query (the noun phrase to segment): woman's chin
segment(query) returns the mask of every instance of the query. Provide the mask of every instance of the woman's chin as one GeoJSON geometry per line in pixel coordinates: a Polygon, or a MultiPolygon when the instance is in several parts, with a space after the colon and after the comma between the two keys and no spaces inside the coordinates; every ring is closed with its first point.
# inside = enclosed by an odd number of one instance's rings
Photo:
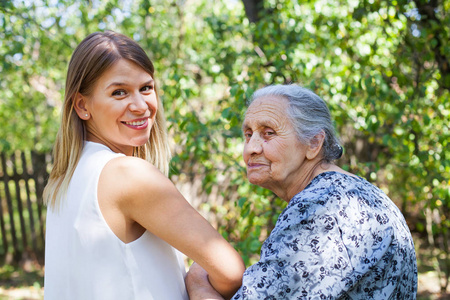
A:
{"type": "Polygon", "coordinates": [[[265,186],[266,179],[260,176],[255,176],[255,174],[250,174],[249,176],[248,174],[248,179],[251,184],[257,185],[263,187],[265,186]]]}
{"type": "Polygon", "coordinates": [[[143,146],[147,143],[149,139],[147,138],[143,138],[139,139],[136,139],[131,142],[132,146],[135,147],[139,147],[143,146]]]}

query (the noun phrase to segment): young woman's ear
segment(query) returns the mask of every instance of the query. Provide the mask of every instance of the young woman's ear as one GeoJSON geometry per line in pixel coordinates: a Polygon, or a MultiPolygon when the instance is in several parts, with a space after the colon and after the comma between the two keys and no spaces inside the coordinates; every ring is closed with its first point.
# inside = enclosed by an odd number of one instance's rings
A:
{"type": "Polygon", "coordinates": [[[312,160],[318,156],[321,151],[324,141],[325,137],[325,133],[326,132],[322,131],[319,133],[313,138],[308,147],[306,154],[307,159],[312,160]]]}
{"type": "Polygon", "coordinates": [[[78,92],[75,96],[74,101],[74,108],[76,112],[80,119],[84,120],[88,120],[90,118],[90,114],[87,108],[86,103],[86,97],[79,93],[78,92]]]}

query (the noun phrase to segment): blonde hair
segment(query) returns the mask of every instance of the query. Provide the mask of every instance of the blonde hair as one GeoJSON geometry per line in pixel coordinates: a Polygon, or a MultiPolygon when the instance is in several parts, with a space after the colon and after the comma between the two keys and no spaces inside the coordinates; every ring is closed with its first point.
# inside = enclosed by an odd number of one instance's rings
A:
{"type": "MultiPolygon", "coordinates": [[[[93,33],[86,37],[75,50],[70,61],[68,69],[65,90],[65,94],[61,117],[61,123],[53,149],[53,168],[43,194],[44,203],[52,209],[57,211],[67,191],[69,184],[82,152],[86,135],[86,129],[84,121],[79,118],[74,109],[74,97],[79,93],[86,96],[90,95],[97,81],[105,71],[120,59],[125,59],[134,63],[141,67],[154,78],[154,67],[144,50],[133,40],[121,34],[110,31],[93,33]]],[[[158,107],[154,124],[151,130],[149,140],[143,145],[134,149],[133,156],[139,157],[150,162],[167,176],[169,171],[169,164],[171,157],[168,141],[166,123],[163,106],[156,92],[158,107]]]]}

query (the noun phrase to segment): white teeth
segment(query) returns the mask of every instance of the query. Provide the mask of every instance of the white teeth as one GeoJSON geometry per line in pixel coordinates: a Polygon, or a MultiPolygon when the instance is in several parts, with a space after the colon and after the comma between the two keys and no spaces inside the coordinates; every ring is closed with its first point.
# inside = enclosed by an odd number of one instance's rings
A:
{"type": "Polygon", "coordinates": [[[146,121],[147,120],[142,120],[140,121],[124,122],[125,124],[134,126],[138,126],[143,125],[146,121]]]}

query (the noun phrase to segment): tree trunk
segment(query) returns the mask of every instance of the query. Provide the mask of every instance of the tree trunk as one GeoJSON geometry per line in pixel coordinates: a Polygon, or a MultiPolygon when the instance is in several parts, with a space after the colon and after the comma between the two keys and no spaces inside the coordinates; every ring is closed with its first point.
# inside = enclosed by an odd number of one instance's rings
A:
{"type": "Polygon", "coordinates": [[[258,21],[260,16],[260,14],[263,9],[263,0],[242,0],[245,8],[246,15],[250,22],[254,23],[258,21]]]}

